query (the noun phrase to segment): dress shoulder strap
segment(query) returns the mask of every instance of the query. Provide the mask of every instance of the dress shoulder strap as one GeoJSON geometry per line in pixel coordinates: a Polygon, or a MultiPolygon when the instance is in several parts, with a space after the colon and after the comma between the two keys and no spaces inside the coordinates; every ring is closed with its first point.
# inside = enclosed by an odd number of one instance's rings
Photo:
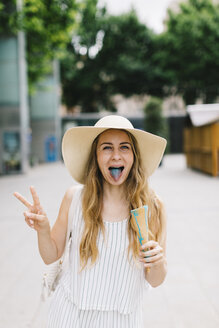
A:
{"type": "Polygon", "coordinates": [[[81,196],[83,188],[83,185],[77,185],[74,187],[74,191],[71,203],[69,210],[68,217],[68,231],[70,235],[72,228],[72,227],[75,222],[72,222],[76,220],[77,221],[79,216],[81,213],[81,196]]]}

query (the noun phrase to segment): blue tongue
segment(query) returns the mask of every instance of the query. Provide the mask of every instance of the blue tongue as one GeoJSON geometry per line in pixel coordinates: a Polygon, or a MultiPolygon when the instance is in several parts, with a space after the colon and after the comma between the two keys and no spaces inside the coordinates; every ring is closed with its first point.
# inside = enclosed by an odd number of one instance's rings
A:
{"type": "Polygon", "coordinates": [[[112,168],[111,171],[111,175],[117,180],[119,178],[121,171],[121,169],[119,168],[112,168]]]}

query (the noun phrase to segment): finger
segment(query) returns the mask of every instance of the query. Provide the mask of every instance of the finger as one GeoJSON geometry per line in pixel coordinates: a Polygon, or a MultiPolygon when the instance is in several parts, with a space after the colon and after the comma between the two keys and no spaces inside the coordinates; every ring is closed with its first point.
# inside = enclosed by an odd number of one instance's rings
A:
{"type": "Polygon", "coordinates": [[[159,254],[155,255],[156,256],[146,257],[145,260],[147,263],[150,262],[152,263],[157,261],[161,259],[163,256],[160,252],[159,254]]]}
{"type": "Polygon", "coordinates": [[[46,214],[41,205],[39,207],[39,214],[46,216],[46,214]]]}
{"type": "Polygon", "coordinates": [[[20,201],[29,209],[33,208],[32,207],[32,204],[27,201],[20,193],[16,192],[14,192],[13,195],[20,201]]]}
{"type": "Polygon", "coordinates": [[[25,216],[29,219],[33,220],[34,221],[42,221],[44,219],[44,215],[34,214],[36,213],[25,212],[25,216]]]}
{"type": "Polygon", "coordinates": [[[163,257],[163,254],[162,253],[158,253],[152,256],[144,256],[146,254],[142,254],[143,256],[141,256],[140,261],[142,262],[146,262],[146,263],[150,262],[154,262],[158,260],[163,257]]]}
{"type": "Polygon", "coordinates": [[[144,266],[146,268],[151,268],[156,266],[163,262],[163,258],[159,259],[158,261],[149,263],[145,263],[144,266]]]}
{"type": "Polygon", "coordinates": [[[30,228],[34,228],[34,224],[32,223],[27,219],[25,219],[26,222],[30,228]]]}
{"type": "Polygon", "coordinates": [[[157,241],[151,240],[147,242],[140,247],[141,250],[145,250],[149,248],[153,248],[157,246],[159,244],[156,242],[157,241]]]}
{"type": "Polygon", "coordinates": [[[33,198],[34,204],[38,209],[40,207],[40,203],[39,198],[34,187],[32,186],[31,185],[30,190],[33,198]]]}
{"type": "Polygon", "coordinates": [[[154,248],[150,250],[147,250],[143,252],[139,252],[141,253],[141,256],[146,257],[154,256],[155,255],[163,252],[163,248],[158,245],[159,246],[157,246],[154,248]]]}
{"type": "Polygon", "coordinates": [[[30,219],[29,220],[25,213],[24,212],[25,220],[29,227],[30,226],[32,228],[34,228],[34,221],[30,219]]]}

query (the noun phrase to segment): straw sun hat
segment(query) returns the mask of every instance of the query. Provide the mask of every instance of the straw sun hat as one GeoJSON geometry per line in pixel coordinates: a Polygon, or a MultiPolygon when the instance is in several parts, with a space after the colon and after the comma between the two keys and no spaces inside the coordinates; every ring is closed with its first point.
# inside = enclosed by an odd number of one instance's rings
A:
{"type": "Polygon", "coordinates": [[[157,168],[162,158],[166,145],[166,140],[160,137],[142,130],[135,129],[129,120],[121,116],[115,115],[102,117],[94,126],[83,126],[70,128],[64,134],[62,142],[62,153],[65,165],[73,178],[78,182],[84,184],[84,175],[85,169],[88,159],[93,141],[99,134],[108,129],[122,129],[131,133],[137,140],[143,164],[147,177],[151,175],[157,168]]]}

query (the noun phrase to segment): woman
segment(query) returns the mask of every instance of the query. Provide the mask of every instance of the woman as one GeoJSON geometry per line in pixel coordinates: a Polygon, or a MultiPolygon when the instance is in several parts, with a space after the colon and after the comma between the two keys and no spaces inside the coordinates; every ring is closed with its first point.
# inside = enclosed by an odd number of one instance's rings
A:
{"type": "Polygon", "coordinates": [[[24,214],[27,224],[37,231],[40,255],[46,264],[52,263],[61,257],[64,250],[68,221],[72,221],[72,242],[70,250],[69,267],[61,279],[54,293],[50,308],[47,327],[57,328],[80,327],[116,327],[131,327],[138,328],[143,327],[142,316],[143,309],[142,304],[143,295],[150,285],[156,287],[162,283],[166,275],[166,259],[165,255],[166,227],[163,205],[156,195],[148,186],[147,179],[159,165],[167,142],[162,138],[134,128],[128,120],[120,116],[113,115],[105,117],[98,121],[94,127],[79,127],[68,129],[63,138],[62,151],[65,164],[72,176],[80,185],[73,186],[65,193],[56,222],[51,230],[47,216],[40,204],[39,199],[33,187],[30,188],[33,198],[33,205],[19,194],[14,195],[29,209],[24,214]],[[130,211],[147,203],[149,209],[150,241],[140,246],[136,231],[130,219],[130,211]]]}

